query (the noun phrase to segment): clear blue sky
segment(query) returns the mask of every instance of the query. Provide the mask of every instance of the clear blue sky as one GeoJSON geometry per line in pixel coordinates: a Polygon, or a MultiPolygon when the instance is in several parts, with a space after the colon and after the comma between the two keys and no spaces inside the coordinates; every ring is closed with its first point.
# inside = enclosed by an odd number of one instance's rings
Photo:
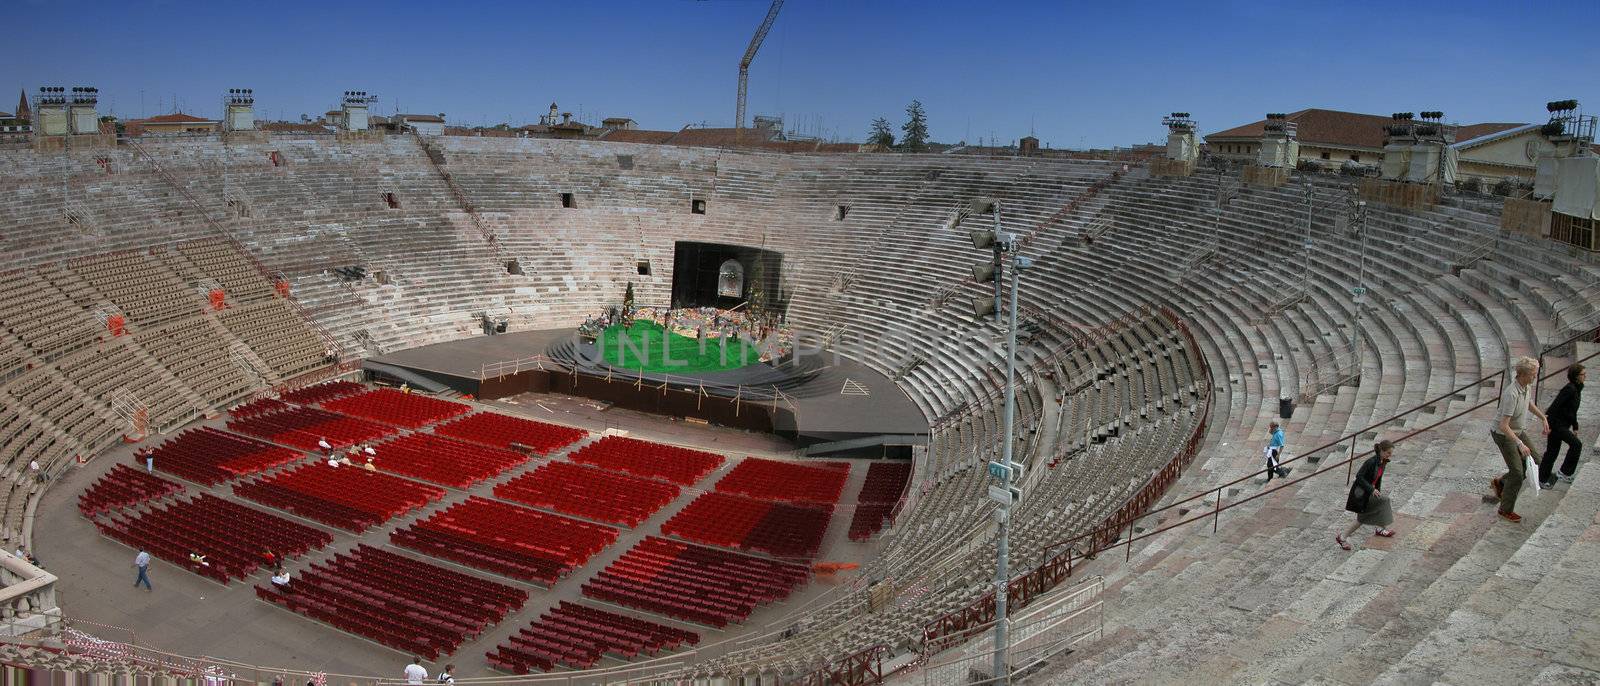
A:
{"type": "MultiPolygon", "coordinates": [[[[789,127],[860,141],[876,116],[901,124],[907,102],[922,100],[936,141],[1014,140],[1032,130],[1052,147],[1124,145],[1163,138],[1159,118],[1172,110],[1191,111],[1206,133],[1261,118],[1264,112],[1322,107],[1380,114],[1438,109],[1459,123],[1541,120],[1547,100],[1576,98],[1600,112],[1600,2],[1517,3],[1471,0],[1405,5],[1371,2],[945,2],[901,0],[788,0],[750,72],[749,112],[785,115],[789,127]]],[[[7,66],[0,74],[0,110],[11,110],[19,89],[50,85],[98,85],[109,108],[123,118],[181,110],[216,118],[220,93],[231,87],[255,88],[259,118],[294,118],[331,109],[342,90],[357,89],[379,94],[378,112],[446,113],[454,124],[529,123],[555,101],[594,124],[606,116],[632,116],[643,128],[676,129],[688,123],[732,125],[738,61],[769,0],[669,0],[594,2],[187,2],[140,0],[105,4],[25,0],[7,4],[7,66]]]]}

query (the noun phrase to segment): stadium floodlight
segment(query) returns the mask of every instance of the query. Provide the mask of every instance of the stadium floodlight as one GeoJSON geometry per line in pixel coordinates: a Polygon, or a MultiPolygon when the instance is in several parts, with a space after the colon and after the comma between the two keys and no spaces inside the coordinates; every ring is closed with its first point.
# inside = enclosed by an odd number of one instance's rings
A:
{"type": "Polygon", "coordinates": [[[992,263],[986,262],[972,265],[971,269],[974,281],[978,283],[986,283],[991,282],[995,279],[996,269],[992,263]]]}
{"type": "Polygon", "coordinates": [[[981,319],[995,314],[994,306],[994,302],[989,296],[977,297],[976,296],[971,299],[971,304],[973,312],[976,318],[981,319]]]}
{"type": "Polygon", "coordinates": [[[981,250],[991,250],[995,247],[996,232],[992,230],[980,229],[970,230],[970,237],[973,244],[974,248],[981,250]]]}

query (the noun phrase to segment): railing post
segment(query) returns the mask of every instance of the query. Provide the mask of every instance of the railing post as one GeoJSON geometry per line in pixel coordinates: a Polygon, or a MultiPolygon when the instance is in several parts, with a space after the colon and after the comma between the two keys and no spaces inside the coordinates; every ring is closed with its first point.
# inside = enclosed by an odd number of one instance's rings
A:
{"type": "Polygon", "coordinates": [[[1131,546],[1133,538],[1135,534],[1135,526],[1140,517],[1135,517],[1128,523],[1128,537],[1125,546],[1125,562],[1131,560],[1131,546]]]}
{"type": "Polygon", "coordinates": [[[1346,486],[1348,487],[1353,479],[1353,461],[1356,454],[1357,447],[1356,442],[1356,438],[1353,434],[1350,440],[1351,444],[1347,456],[1347,473],[1346,486]]]}
{"type": "Polygon", "coordinates": [[[1220,487],[1216,490],[1216,494],[1213,524],[1213,533],[1217,533],[1219,524],[1222,494],[1222,490],[1220,487]]]}

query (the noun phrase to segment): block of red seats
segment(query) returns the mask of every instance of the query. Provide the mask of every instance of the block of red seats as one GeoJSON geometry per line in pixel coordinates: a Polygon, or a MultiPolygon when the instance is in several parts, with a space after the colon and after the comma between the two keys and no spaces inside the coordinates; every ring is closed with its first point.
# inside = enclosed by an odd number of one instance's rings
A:
{"type": "Polygon", "coordinates": [[[619,436],[607,436],[574,452],[570,457],[574,461],[644,477],[662,480],[685,486],[692,485],[719,467],[726,458],[714,453],[619,436]]]}
{"type": "Polygon", "coordinates": [[[777,500],[801,503],[830,504],[836,503],[849,476],[850,465],[846,462],[789,462],[750,457],[742,460],[716,484],[715,490],[743,495],[762,500],[777,500]]]}
{"type": "Polygon", "coordinates": [[[393,427],[316,408],[289,406],[288,409],[229,420],[227,426],[230,430],[263,438],[274,442],[308,451],[316,451],[320,440],[324,439],[336,449],[380,438],[398,432],[393,427]]]}
{"type": "Polygon", "coordinates": [[[588,669],[596,666],[605,654],[629,661],[640,656],[647,657],[699,643],[699,635],[693,632],[577,603],[561,601],[558,606],[542,614],[537,621],[520,630],[487,654],[490,664],[501,670],[518,674],[550,670],[559,665],[577,669],[588,669]]]}
{"type": "Polygon", "coordinates": [[[208,485],[213,485],[266,470],[304,458],[304,454],[258,440],[206,427],[195,427],[162,442],[154,450],[153,464],[156,470],[208,485]]]}
{"type": "Polygon", "coordinates": [[[810,559],[817,556],[832,515],[832,506],[805,506],[760,500],[719,492],[702,494],[662,526],[662,533],[701,543],[743,550],[757,551],[785,558],[810,559]]]}
{"type": "Polygon", "coordinates": [[[529,473],[495,487],[494,496],[589,519],[635,527],[678,497],[679,489],[676,485],[583,465],[565,462],[550,462],[529,473]]]}
{"type": "Polygon", "coordinates": [[[361,393],[368,389],[365,385],[355,381],[345,380],[336,380],[305,387],[280,394],[279,399],[283,401],[303,405],[314,405],[338,398],[361,393]]]}
{"type": "MultiPolygon", "coordinates": [[[[411,433],[374,446],[375,453],[374,465],[381,471],[405,475],[459,488],[466,488],[477,482],[494,477],[527,461],[530,457],[520,452],[487,446],[427,433],[411,433]]],[[[366,460],[363,455],[355,458],[358,465],[366,460]]]]}
{"type": "Polygon", "coordinates": [[[615,541],[619,534],[618,529],[493,500],[475,496],[390,535],[393,543],[466,565],[516,578],[553,584],[615,541]]]}
{"type": "Polygon", "coordinates": [[[719,628],[744,621],[756,607],[782,600],[809,578],[810,567],[649,536],[581,587],[584,596],[673,618],[719,628]]]}
{"type": "Polygon", "coordinates": [[[894,509],[904,495],[912,472],[912,464],[907,461],[879,461],[871,463],[861,491],[858,496],[848,535],[851,540],[864,540],[876,534],[889,521],[894,509]]]}
{"type": "Polygon", "coordinates": [[[257,597],[408,654],[420,655],[432,661],[453,653],[462,645],[525,604],[528,594],[523,590],[362,544],[349,554],[339,554],[327,562],[313,564],[294,575],[287,589],[265,583],[255,588],[257,597]]]}
{"type": "Polygon", "coordinates": [[[584,430],[495,413],[484,412],[470,415],[438,425],[433,431],[438,434],[496,447],[515,449],[545,455],[578,441],[588,434],[584,430]]]}
{"type": "Polygon", "coordinates": [[[442,498],[445,494],[443,488],[353,466],[331,467],[322,462],[312,462],[256,481],[235,485],[235,492],[239,495],[332,526],[358,533],[442,498]]]}
{"type": "Polygon", "coordinates": [[[278,399],[262,397],[239,405],[230,410],[229,415],[236,418],[245,418],[287,410],[293,406],[278,399]]]}
{"type": "Polygon", "coordinates": [[[90,518],[101,513],[181,493],[185,490],[184,485],[146,473],[143,464],[136,468],[119,462],[80,495],[78,506],[81,513],[90,518]]]}
{"type": "Polygon", "coordinates": [[[282,558],[293,558],[330,544],[333,538],[327,532],[203,493],[193,499],[154,504],[133,513],[114,513],[94,523],[104,535],[136,548],[143,547],[154,556],[223,583],[252,574],[263,564],[262,552],[269,551],[282,558]],[[206,564],[190,561],[190,554],[204,555],[206,564]]]}
{"type": "Polygon", "coordinates": [[[330,400],[322,403],[323,408],[342,414],[368,419],[385,424],[414,429],[467,413],[471,408],[467,405],[387,388],[380,388],[362,393],[330,400]]]}

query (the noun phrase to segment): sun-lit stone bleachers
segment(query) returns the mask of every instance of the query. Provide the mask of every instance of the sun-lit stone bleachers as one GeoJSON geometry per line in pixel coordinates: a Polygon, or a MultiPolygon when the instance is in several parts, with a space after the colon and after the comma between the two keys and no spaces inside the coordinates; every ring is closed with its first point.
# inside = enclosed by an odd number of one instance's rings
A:
{"type": "MultiPolygon", "coordinates": [[[[1046,548],[1099,525],[1206,425],[1206,441],[1177,492],[1191,492],[1259,470],[1259,445],[1282,397],[1298,403],[1287,421],[1291,454],[1379,422],[1371,434],[1415,429],[1491,396],[1496,388],[1457,388],[1565,337],[1596,311],[1598,265],[1532,238],[1502,234],[1492,209],[1455,203],[1409,212],[1370,203],[1360,238],[1340,223],[1349,181],[1298,176],[1277,190],[1243,186],[1212,173],[1161,179],[1106,161],[949,155],[803,155],[582,141],[445,137],[437,141],[438,169],[414,137],[271,136],[255,141],[154,140],[110,151],[105,166],[74,156],[0,150],[18,180],[0,208],[0,334],[0,445],[12,478],[5,528],[19,530],[10,508],[38,490],[18,468],[39,455],[55,463],[115,442],[126,424],[106,397],[130,374],[150,373],[160,382],[140,389],[153,417],[180,418],[325,365],[330,344],[359,357],[480,334],[479,316],[504,317],[517,330],[570,326],[618,299],[631,281],[641,304],[668,303],[677,240],[758,246],[784,254],[782,295],[792,326],[831,335],[836,348],[896,380],[936,427],[893,526],[872,541],[878,552],[863,578],[895,582],[893,607],[872,613],[858,592],[795,614],[788,638],[695,666],[694,676],[809,669],[874,644],[915,651],[926,623],[981,597],[993,558],[985,466],[1009,439],[1029,470],[1013,533],[1013,568],[1037,564],[1046,548]],[[999,202],[998,226],[1027,237],[1022,252],[1037,264],[1022,276],[1023,360],[1015,437],[1002,436],[1003,328],[968,309],[990,286],[970,283],[970,267],[988,257],[970,246],[968,230],[995,226],[996,216],[966,212],[979,197],[999,202]],[[123,314],[131,336],[112,337],[105,316],[123,314]],[[1390,416],[1442,395],[1434,407],[1399,421],[1390,416]],[[208,310],[213,284],[226,292],[223,310],[208,310]],[[1217,211],[1219,187],[1238,191],[1217,211]],[[1316,208],[1306,224],[1306,186],[1316,208]]],[[[1311,542],[1310,526],[1266,533],[1237,548],[1217,538],[1184,546],[1244,578],[1256,578],[1244,550],[1287,568],[1332,562],[1278,550],[1311,542]]],[[[1456,482],[1481,481],[1479,446],[1397,485],[1425,516],[1456,482]]],[[[1174,587],[1154,575],[1126,587],[1166,596],[1131,603],[1118,625],[1155,632],[1174,587]]],[[[1426,449],[1430,459],[1482,440],[1481,422],[1446,427],[1426,449]]],[[[1319,493],[1293,505],[1320,525],[1343,515],[1319,493]]],[[[1277,580],[1305,592],[1324,580],[1283,572],[1277,580]]],[[[1495,570],[1513,554],[1452,557],[1495,570]]],[[[1247,587],[1218,573],[1208,577],[1238,601],[1247,587]]],[[[1107,678],[1091,664],[1072,676],[1107,678]]]]}

